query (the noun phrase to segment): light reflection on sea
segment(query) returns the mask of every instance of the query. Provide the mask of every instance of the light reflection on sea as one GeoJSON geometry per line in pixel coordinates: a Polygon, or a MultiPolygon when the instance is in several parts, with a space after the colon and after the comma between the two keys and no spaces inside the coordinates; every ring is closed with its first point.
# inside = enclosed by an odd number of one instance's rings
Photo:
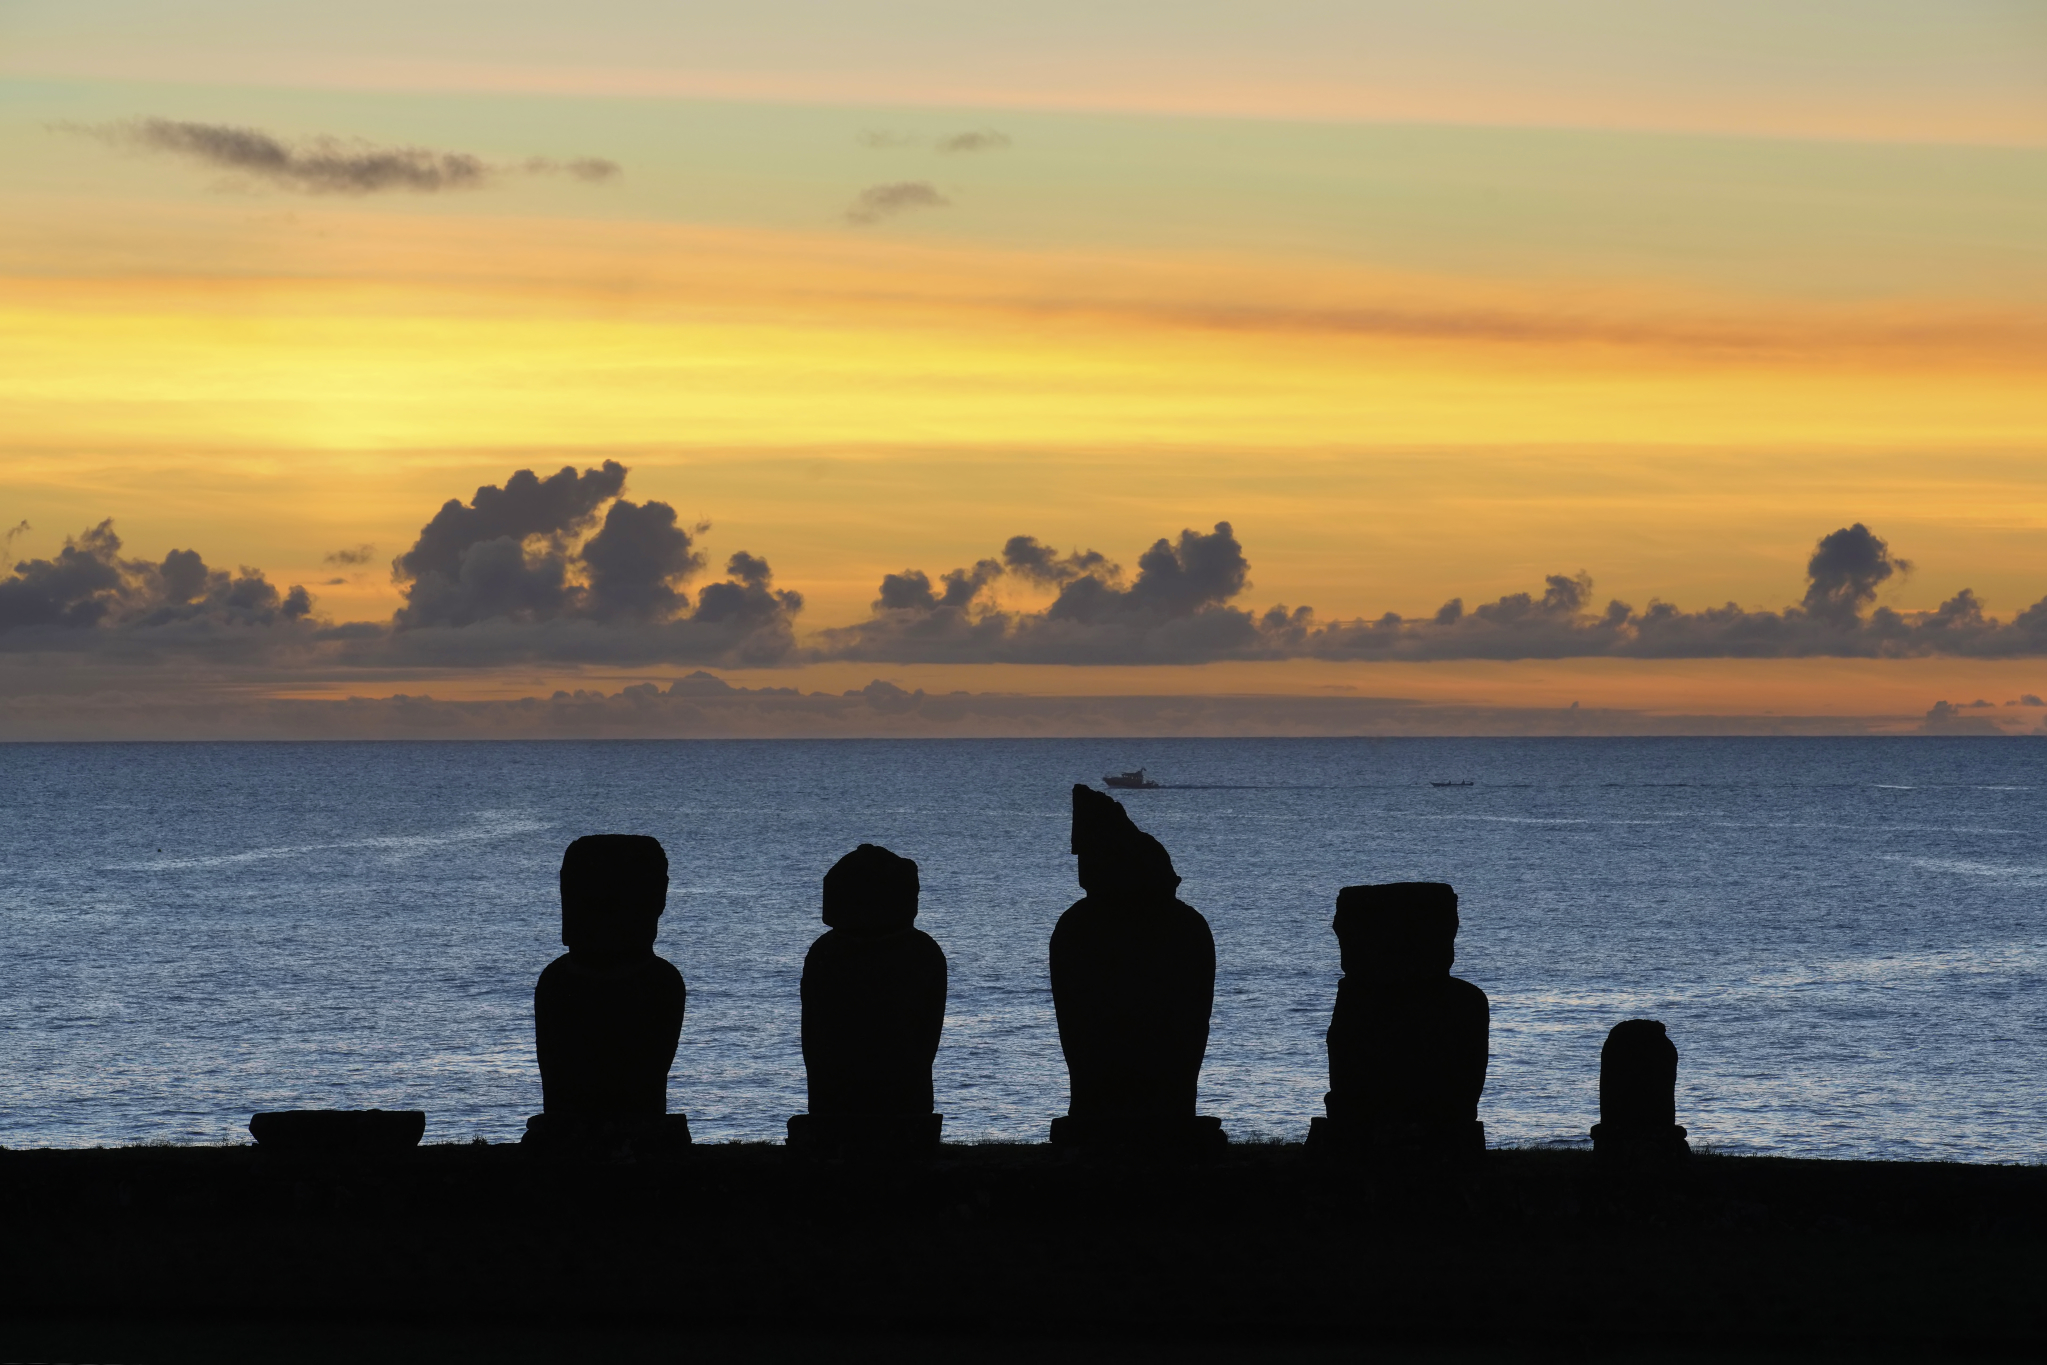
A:
{"type": "Polygon", "coordinates": [[[539,1098],[531,1047],[530,984],[558,947],[554,881],[561,847],[579,832],[633,829],[662,837],[675,869],[661,946],[690,981],[690,1011],[670,1093],[702,1138],[772,1138],[804,1103],[795,988],[825,866],[862,839],[886,843],[922,863],[924,925],[949,952],[953,990],[937,1079],[949,1136],[1041,1138],[1065,1091],[1045,976],[1045,939],[1076,891],[1067,846],[1067,784],[1142,764],[1170,786],[1125,796],[1138,821],[1165,841],[1217,938],[1222,965],[1202,1105],[1240,1136],[1300,1136],[1326,1085],[1321,1040],[1337,973],[1332,898],[1343,883],[1419,878],[1452,880],[1464,897],[1457,969],[1492,996],[1494,1053],[1482,1113],[1494,1142],[1578,1142],[1596,1115],[1597,1048],[1607,1026],[1629,1016],[1665,1019],[1682,1053],[1680,1111],[1696,1140],[1730,1151],[1977,1160],[2047,1159],[2047,861],[2047,745],[2018,740],[1702,739],[5,746],[0,761],[11,810],[0,835],[0,1144],[240,1140],[250,1111],[296,1105],[425,1107],[431,1140],[515,1137],[539,1098]]]}

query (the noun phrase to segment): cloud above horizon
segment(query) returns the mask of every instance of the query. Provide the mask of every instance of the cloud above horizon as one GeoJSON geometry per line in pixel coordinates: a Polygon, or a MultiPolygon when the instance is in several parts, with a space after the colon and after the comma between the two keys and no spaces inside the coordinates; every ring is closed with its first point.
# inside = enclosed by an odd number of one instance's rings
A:
{"type": "MultiPolygon", "coordinates": [[[[1245,606],[1253,567],[1230,521],[1155,539],[1127,570],[1096,547],[1062,550],[1026,533],[1009,537],[997,553],[936,575],[914,566],[882,576],[866,619],[797,636],[802,594],[776,586],[769,560],[742,548],[723,557],[723,577],[706,578],[708,522],[684,526],[669,503],[627,497],[627,467],[608,460],[594,469],[524,470],[437,509],[390,569],[402,601],[387,621],[332,622],[303,585],[279,591],[258,568],[211,569],[196,550],[172,549],[161,562],[125,558],[110,519],[68,539],[55,557],[20,560],[0,583],[0,653],[91,654],[108,659],[185,657],[296,672],[484,668],[527,663],[792,667],[810,663],[1141,665],[1306,659],[1337,661],[1779,658],[2047,658],[2047,597],[2000,621],[1965,587],[1931,610],[1901,611],[1875,603],[1881,589],[1915,567],[1860,521],[1820,536],[1809,551],[1803,596],[1777,610],[1598,600],[1584,571],[1549,574],[1541,587],[1469,605],[1460,595],[1425,615],[1324,620],[1309,606],[1245,606]]],[[[366,544],[325,554],[328,565],[365,565],[375,548],[366,544]]],[[[2039,707],[2032,692],[2008,706],[2039,707]]]]}
{"type": "Polygon", "coordinates": [[[882,678],[838,692],[735,685],[701,670],[667,683],[637,682],[612,691],[591,687],[502,700],[447,700],[412,694],[334,699],[217,697],[205,694],[9,695],[0,691],[0,739],[141,737],[203,739],[356,738],[773,738],[1102,736],[1124,742],[1141,736],[1718,735],[1843,735],[1881,733],[2015,733],[1939,702],[1923,716],[1669,715],[1619,708],[1498,706],[1427,702],[1395,696],[1108,695],[1052,696],[912,690],[882,678]]]}
{"type": "Polygon", "coordinates": [[[180,157],[219,170],[243,174],[287,190],[314,195],[336,194],[358,196],[394,191],[421,194],[481,188],[503,174],[563,175],[593,184],[619,175],[618,163],[597,156],[560,160],[537,156],[501,166],[470,153],[442,151],[413,146],[381,147],[361,140],[321,136],[294,142],[251,127],[146,117],[95,125],[58,125],[58,131],[82,133],[117,146],[180,157]]]}
{"type": "MultiPolygon", "coordinates": [[[[0,584],[0,652],[162,656],[172,653],[302,668],[481,667],[537,661],[604,664],[682,663],[769,666],[791,661],[801,594],[776,588],[768,560],[742,550],[727,557],[724,580],[706,583],[692,600],[683,587],[703,572],[707,559],[696,541],[710,526],[683,527],[669,504],[625,499],[626,467],[609,460],[596,470],[565,467],[543,479],[529,469],[442,505],[391,569],[404,601],[388,621],[336,623],[318,618],[311,593],[297,584],[281,595],[255,568],[232,575],[207,568],[195,550],[172,550],[161,564],[124,559],[110,519],[68,540],[56,558],[20,561],[0,584]]],[[[371,546],[327,554],[329,563],[366,563],[371,546]]]]}
{"type": "Polygon", "coordinates": [[[302,585],[281,593],[260,570],[242,566],[236,573],[210,568],[196,550],[173,549],[159,562],[122,557],[122,543],[109,519],[67,540],[54,558],[21,560],[0,584],[0,651],[89,650],[145,662],[176,656],[243,662],[309,646],[316,634],[312,597],[302,585]]]}
{"type": "Polygon", "coordinates": [[[656,501],[636,503],[622,496],[628,470],[613,460],[596,469],[562,468],[543,480],[531,470],[516,471],[503,485],[480,486],[467,504],[450,498],[422,528],[416,542],[392,564],[405,601],[386,628],[338,627],[335,634],[349,643],[348,656],[461,666],[542,659],[583,662],[740,662],[768,665],[785,662],[794,647],[793,621],[803,604],[801,594],[774,588],[768,561],[742,550],[728,557],[725,581],[708,583],[692,601],[684,588],[708,563],[697,541],[710,526],[683,527],[671,505],[656,501]]]}
{"type": "Polygon", "coordinates": [[[1249,584],[1249,564],[1229,522],[1219,522],[1209,534],[1183,529],[1177,542],[1160,538],[1139,558],[1137,578],[1125,588],[1120,568],[1095,549],[1058,555],[1030,536],[1011,537],[1000,556],[932,578],[919,569],[886,576],[868,621],[820,632],[810,659],[930,663],[1137,664],[1291,659],[1425,661],[1461,659],[1897,657],[1935,655],[1993,658],[2047,654],[2047,597],[2004,623],[1988,616],[1973,592],[1965,588],[1932,611],[1906,613],[1872,605],[1881,585],[1914,567],[1860,522],[1820,537],[1807,560],[1807,588],[1800,602],[1771,612],[1732,604],[1690,612],[1654,599],[1642,610],[1617,599],[1595,605],[1592,578],[1584,572],[1549,574],[1540,593],[1519,592],[1470,607],[1454,596],[1429,616],[1411,619],[1389,611],[1377,619],[1319,620],[1311,607],[1276,605],[1260,612],[1233,605],[1249,584]],[[1039,611],[1004,610],[994,599],[993,587],[1006,575],[1058,591],[1053,604],[1039,611]]]}

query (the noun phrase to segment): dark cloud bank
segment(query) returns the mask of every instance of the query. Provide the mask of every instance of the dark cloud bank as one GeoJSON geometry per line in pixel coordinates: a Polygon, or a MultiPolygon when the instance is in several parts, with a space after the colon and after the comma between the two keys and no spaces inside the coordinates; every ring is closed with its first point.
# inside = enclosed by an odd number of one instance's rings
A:
{"type": "Polygon", "coordinates": [[[745,688],[699,670],[668,683],[640,682],[613,692],[587,688],[507,701],[448,701],[421,694],[328,701],[194,694],[168,698],[137,692],[106,691],[81,700],[31,696],[0,705],[0,739],[220,738],[683,739],[1149,736],[1499,736],[1858,735],[1912,732],[1968,736],[2012,734],[1966,708],[1940,701],[1922,717],[1654,715],[1620,708],[1519,708],[1432,704],[1395,697],[1331,696],[1038,696],[908,690],[882,679],[837,694],[786,687],[745,688]]]}
{"type": "MultiPolygon", "coordinates": [[[[1880,587],[1913,568],[1861,523],[1830,532],[1813,546],[1802,600],[1774,611],[1596,601],[1586,574],[1552,574],[1541,589],[1468,606],[1455,597],[1427,616],[1321,621],[1309,607],[1242,608],[1252,568],[1229,522],[1156,540],[1128,571],[1095,548],[1061,551],[1029,535],[1014,535],[993,555],[934,576],[917,568],[884,575],[867,619],[797,638],[801,594],[777,587],[767,559],[739,549],[711,573],[704,525],[684,526],[669,504],[626,497],[627,468],[612,461],[590,470],[524,471],[440,507],[390,567],[404,601],[388,621],[334,623],[304,586],[277,587],[258,568],[214,569],[194,550],[172,550],[160,562],[127,557],[110,521],[70,538],[54,557],[21,559],[0,583],[0,734],[121,733],[141,707],[169,716],[157,733],[410,733],[422,727],[456,733],[886,734],[891,733],[1591,733],[1841,732],[1867,728],[1859,719],[1646,717],[1624,712],[1493,711],[1359,697],[1061,698],[908,694],[883,681],[844,695],[730,688],[703,673],[662,688],[473,704],[401,696],[341,703],[262,700],[283,688],[354,678],[383,682],[516,665],[772,667],[822,662],[1087,665],[1192,664],[1229,660],[1431,661],[1587,658],[2047,657],[2047,598],[1999,621],[1965,588],[1932,611],[1900,612],[1874,604],[1880,587]]],[[[2029,694],[2004,703],[1943,701],[1916,722],[1937,733],[1992,733],[2029,725],[2040,701],[2029,694]]],[[[366,545],[328,554],[329,564],[363,565],[372,552],[366,545]]]]}
{"type": "MultiPolygon", "coordinates": [[[[314,667],[343,670],[440,669],[536,662],[772,665],[795,661],[793,622],[803,603],[799,593],[775,589],[768,561],[741,550],[726,559],[724,576],[690,595],[686,585],[705,574],[706,557],[696,543],[708,526],[683,527],[668,504],[624,498],[625,467],[608,461],[596,470],[562,469],[543,479],[528,469],[441,507],[390,569],[405,601],[389,621],[337,624],[316,618],[312,596],[300,585],[281,593],[255,568],[233,575],[207,568],[196,550],[172,550],[161,564],[123,558],[111,521],[71,538],[54,558],[22,560],[0,585],[0,654],[44,654],[314,667]]],[[[328,562],[362,563],[368,547],[327,555],[328,562]]]]}
{"type": "Polygon", "coordinates": [[[515,163],[495,164],[473,154],[414,147],[379,147],[361,141],[324,137],[292,142],[254,128],[154,118],[141,118],[100,125],[63,125],[62,131],[79,132],[119,146],[183,158],[215,169],[245,175],[287,190],[316,195],[335,194],[358,196],[384,192],[430,193],[479,188],[506,175],[565,175],[588,183],[616,177],[620,169],[613,161],[589,156],[562,160],[534,156],[515,163]]]}
{"type": "Polygon", "coordinates": [[[312,619],[312,598],[302,585],[281,593],[260,570],[244,567],[233,573],[209,567],[197,551],[173,549],[160,563],[124,557],[111,520],[69,538],[54,558],[20,560],[0,586],[0,653],[87,653],[143,662],[165,656],[204,656],[223,661],[257,661],[310,645],[320,630],[312,619]]]}
{"type": "Polygon", "coordinates": [[[998,556],[931,578],[919,570],[886,576],[868,622],[821,632],[819,657],[884,662],[993,662],[1066,664],[1199,663],[1221,660],[1291,659],[1423,661],[1459,659],[1901,657],[1930,655],[1999,658],[2047,655],[2047,598],[2004,623],[1988,616],[1973,593],[1965,588],[1932,612],[1903,613],[1872,605],[1882,584],[1912,568],[1860,522],[1820,539],[1808,561],[1808,586],[1801,602],[1772,612],[1727,605],[1693,612],[1654,599],[1640,609],[1617,599],[1598,605],[1585,573],[1550,575],[1540,593],[1515,593],[1469,607],[1454,597],[1428,616],[1322,621],[1308,607],[1250,610],[1233,604],[1249,587],[1249,563],[1229,522],[1204,533],[1185,529],[1176,541],[1160,539],[1140,556],[1133,579],[1095,549],[1059,556],[1031,536],[1012,537],[998,556]],[[1038,612],[1007,612],[993,604],[991,588],[1006,575],[1058,591],[1050,607],[1038,612]]]}

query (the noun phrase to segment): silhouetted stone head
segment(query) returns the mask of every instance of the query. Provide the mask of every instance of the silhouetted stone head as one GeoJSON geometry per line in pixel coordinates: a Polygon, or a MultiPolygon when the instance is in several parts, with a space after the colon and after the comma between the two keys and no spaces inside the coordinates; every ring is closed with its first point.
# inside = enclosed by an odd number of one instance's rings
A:
{"type": "Polygon", "coordinates": [[[863,843],[832,866],[823,879],[823,922],[832,928],[858,935],[882,935],[910,928],[917,916],[919,891],[918,864],[878,845],[863,843]]]}
{"type": "Polygon", "coordinates": [[[1676,1123],[1674,1098],[1678,1053],[1662,1022],[1637,1018],[1612,1027],[1601,1049],[1600,1102],[1602,1126],[1618,1134],[1639,1131],[1662,1132],[1676,1123]]]}
{"type": "Polygon", "coordinates": [[[560,871],[562,911],[562,942],[580,959],[599,961],[628,958],[652,951],[667,892],[668,862],[660,841],[645,835],[602,834],[579,837],[566,849],[560,871]]]}
{"type": "Polygon", "coordinates": [[[1071,851],[1079,858],[1078,881],[1087,893],[1148,899],[1171,899],[1182,879],[1175,872],[1169,855],[1159,840],[1137,828],[1120,802],[1081,783],[1072,788],[1071,851]]]}
{"type": "Polygon", "coordinates": [[[1339,891],[1333,928],[1339,940],[1343,972],[1367,977],[1428,976],[1447,974],[1454,961],[1454,942],[1458,927],[1458,896],[1450,884],[1435,882],[1404,882],[1346,887],[1339,891]]]}

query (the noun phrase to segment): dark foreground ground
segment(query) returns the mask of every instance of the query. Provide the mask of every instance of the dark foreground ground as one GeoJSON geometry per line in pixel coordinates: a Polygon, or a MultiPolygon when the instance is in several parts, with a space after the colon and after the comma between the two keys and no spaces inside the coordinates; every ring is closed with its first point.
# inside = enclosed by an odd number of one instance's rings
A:
{"type": "Polygon", "coordinates": [[[1459,1172],[1325,1164],[1293,1145],[1249,1145],[1209,1160],[1096,1160],[1036,1145],[947,1146],[933,1161],[887,1165],[816,1162],[768,1145],[714,1145],[643,1161],[547,1162],[516,1146],[428,1146],[388,1159],[286,1158],[249,1147],[0,1152],[0,1360],[553,1360],[1106,1361],[1169,1353],[1179,1361],[1334,1360],[2031,1358],[2047,1351],[2047,1168],[1698,1157],[1670,1178],[1613,1178],[1581,1151],[1495,1151],[1459,1172]]]}

